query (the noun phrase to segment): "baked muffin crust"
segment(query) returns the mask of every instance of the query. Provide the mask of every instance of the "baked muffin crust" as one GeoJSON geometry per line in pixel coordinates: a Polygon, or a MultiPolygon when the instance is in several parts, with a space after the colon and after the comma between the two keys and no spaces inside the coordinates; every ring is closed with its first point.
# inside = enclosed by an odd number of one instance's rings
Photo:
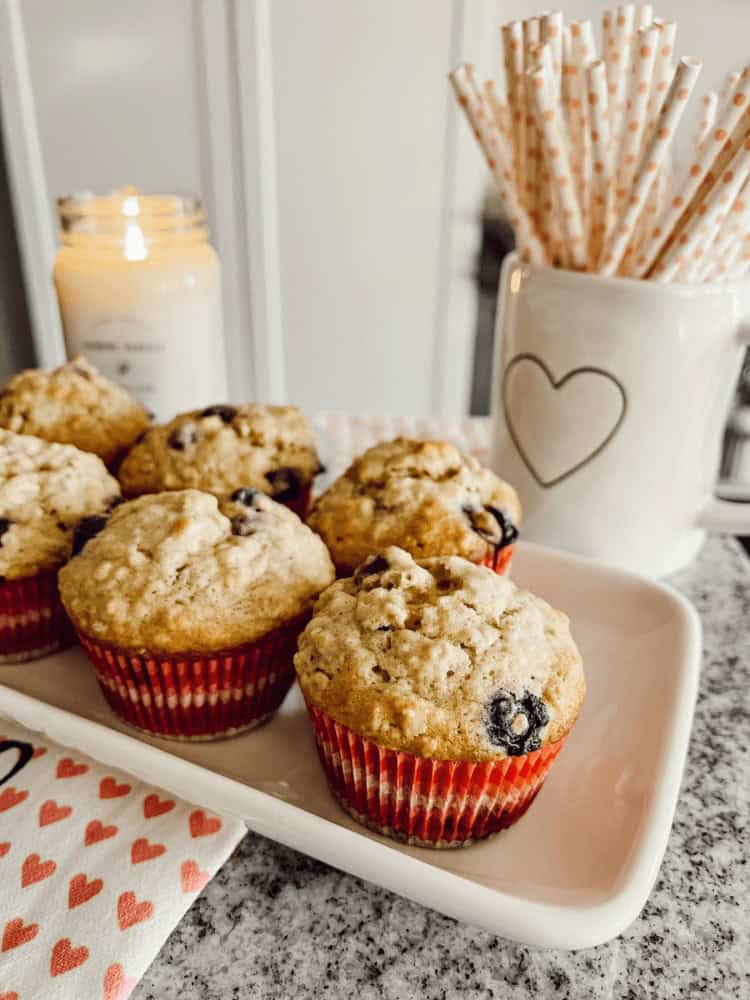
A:
{"type": "Polygon", "coordinates": [[[55,569],[69,559],[75,527],[82,518],[104,512],[119,496],[119,485],[96,455],[81,451],[73,446],[47,442],[37,437],[0,430],[0,576],[11,579],[34,575],[42,571],[55,569]]]}
{"type": "Polygon", "coordinates": [[[31,434],[49,441],[75,445],[79,449],[99,455],[107,465],[113,464],[149,426],[149,413],[126,391],[103,376],[81,356],[76,358],[55,370],[31,369],[20,372],[10,380],[0,395],[0,426],[17,433],[31,434]]]}
{"type": "Polygon", "coordinates": [[[217,651],[249,642],[310,611],[314,598],[331,582],[335,574],[324,544],[293,512],[253,489],[236,490],[235,499],[218,500],[212,495],[192,489],[144,496],[116,507],[106,525],[83,526],[80,551],[59,575],[62,601],[75,626],[92,638],[134,650],[169,653],[217,651]]]}
{"type": "Polygon", "coordinates": [[[219,405],[180,414],[167,424],[152,427],[126,457],[118,472],[124,494],[129,496],[188,488],[195,488],[218,495],[228,494],[241,485],[254,487],[281,501],[293,500],[300,491],[311,483],[320,466],[312,432],[304,416],[296,407],[249,404],[240,406],[219,405]]]}
{"type": "Polygon", "coordinates": [[[574,723],[586,690],[581,657],[571,636],[567,616],[489,569],[457,557],[438,557],[417,562],[405,551],[393,546],[364,563],[353,577],[337,581],[317,600],[314,615],[300,639],[295,665],[303,692],[311,702],[342,724],[386,747],[438,759],[490,760],[525,753],[559,739],[574,723]]]}
{"type": "Polygon", "coordinates": [[[520,504],[514,489],[475,459],[447,442],[401,438],[377,444],[359,456],[339,479],[317,499],[308,518],[309,525],[322,536],[340,573],[351,573],[367,556],[389,545],[401,546],[417,558],[454,554],[478,562],[504,543],[512,540],[520,520],[520,504]]]}

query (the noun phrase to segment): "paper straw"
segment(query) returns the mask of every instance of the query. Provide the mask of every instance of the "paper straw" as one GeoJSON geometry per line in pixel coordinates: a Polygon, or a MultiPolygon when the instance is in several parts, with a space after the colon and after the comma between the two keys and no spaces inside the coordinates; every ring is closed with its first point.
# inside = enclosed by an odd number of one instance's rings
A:
{"type": "Polygon", "coordinates": [[[502,103],[497,95],[493,81],[489,80],[483,84],[484,97],[492,113],[492,117],[497,127],[507,142],[510,142],[512,138],[510,130],[509,110],[507,106],[502,103]]]}
{"type": "Polygon", "coordinates": [[[727,262],[728,268],[727,280],[736,280],[745,274],[750,264],[750,228],[743,236],[742,240],[738,242],[730,252],[729,257],[727,262]]]}
{"type": "Polygon", "coordinates": [[[639,277],[645,276],[667,247],[673,234],[677,236],[677,224],[691,207],[695,196],[727,141],[750,106],[750,73],[747,78],[741,81],[732,99],[718,119],[714,128],[704,141],[697,155],[689,166],[685,175],[663,216],[649,236],[642,253],[643,259],[634,273],[639,277]]]}
{"type": "Polygon", "coordinates": [[[719,93],[719,104],[724,105],[736,87],[739,82],[741,74],[735,71],[731,71],[725,78],[724,85],[719,93]]]}
{"type": "Polygon", "coordinates": [[[515,184],[518,190],[522,190],[525,167],[525,123],[526,111],[523,48],[523,29],[520,20],[503,25],[501,30],[503,46],[507,93],[511,114],[513,139],[512,140],[515,184]]]}
{"type": "Polygon", "coordinates": [[[640,154],[646,124],[648,103],[659,32],[654,26],[644,29],[638,29],[630,76],[629,93],[623,125],[618,157],[619,163],[616,192],[616,204],[619,211],[628,197],[640,154]]]}
{"type": "Polygon", "coordinates": [[[574,80],[575,101],[570,110],[577,116],[576,131],[580,142],[576,175],[578,196],[584,231],[588,235],[590,228],[590,205],[592,181],[592,157],[591,138],[588,117],[586,66],[596,59],[596,49],[592,24],[590,20],[585,20],[571,24],[571,38],[574,64],[577,68],[574,80]]]}
{"type": "Polygon", "coordinates": [[[630,61],[631,37],[633,33],[634,9],[632,4],[618,6],[612,32],[612,50],[607,61],[609,93],[610,123],[610,130],[615,150],[620,148],[622,121],[626,103],[630,61]]]}
{"type": "Polygon", "coordinates": [[[649,3],[644,3],[639,6],[636,18],[636,28],[643,28],[651,24],[653,20],[653,6],[649,3]]]}
{"type": "Polygon", "coordinates": [[[542,15],[540,20],[541,38],[542,43],[548,45],[550,50],[552,63],[552,77],[555,99],[560,95],[563,54],[563,39],[564,17],[562,11],[553,11],[542,15]]]}
{"type": "Polygon", "coordinates": [[[633,186],[625,207],[615,224],[614,231],[603,256],[601,274],[615,275],[625,254],[636,223],[668,150],[700,71],[702,64],[695,59],[683,58],[676,68],[671,86],[662,107],[652,137],[643,153],[637,169],[633,186]]]}
{"type": "Polygon", "coordinates": [[[531,263],[541,265],[547,262],[545,251],[533,229],[531,222],[522,204],[513,180],[511,157],[493,120],[491,114],[476,85],[471,67],[465,64],[448,74],[459,104],[465,112],[468,121],[478,140],[494,178],[500,195],[504,202],[511,222],[516,232],[517,239],[522,255],[527,257],[531,263]]]}
{"type": "Polygon", "coordinates": [[[614,49],[614,31],[613,27],[616,16],[615,12],[608,10],[604,10],[602,14],[601,28],[602,48],[602,53],[601,57],[605,64],[606,74],[608,82],[612,79],[612,70],[610,63],[614,49]]]}
{"type": "Polygon", "coordinates": [[[719,100],[718,95],[714,90],[702,96],[702,106],[693,144],[694,152],[697,154],[700,150],[710,131],[714,127],[719,100]]]}
{"type": "Polygon", "coordinates": [[[610,141],[608,111],[608,98],[605,62],[598,60],[587,66],[587,97],[592,155],[592,187],[589,261],[591,270],[595,270],[602,248],[606,245],[613,222],[612,205],[613,189],[610,172],[610,141]]]}
{"type": "Polygon", "coordinates": [[[747,139],[736,152],[729,165],[687,224],[683,232],[667,252],[664,259],[655,269],[653,277],[661,283],[673,281],[679,270],[683,268],[689,281],[704,253],[704,246],[709,242],[750,174],[750,139],[747,139]]]}
{"type": "Polygon", "coordinates": [[[741,243],[743,235],[750,225],[750,183],[746,181],[730,208],[724,225],[716,232],[713,242],[704,249],[703,261],[697,269],[697,277],[699,281],[704,281],[712,277],[721,278],[728,273],[731,249],[741,243]]]}
{"type": "Polygon", "coordinates": [[[535,104],[527,71],[539,61],[540,25],[539,18],[533,17],[526,19],[523,23],[524,53],[524,77],[526,92],[525,144],[526,150],[525,172],[523,194],[524,201],[530,211],[534,211],[534,206],[538,200],[537,179],[539,156],[538,127],[535,104]]]}
{"type": "Polygon", "coordinates": [[[564,137],[564,128],[558,104],[552,100],[551,85],[543,65],[539,65],[528,72],[534,84],[532,88],[537,112],[537,118],[541,125],[545,159],[550,168],[560,201],[562,230],[573,268],[584,269],[586,262],[585,245],[581,217],[564,137]]]}
{"type": "Polygon", "coordinates": [[[647,117],[650,127],[652,127],[660,110],[673,74],[672,62],[677,26],[675,22],[654,21],[658,31],[658,35],[655,60],[647,111],[647,117]]]}

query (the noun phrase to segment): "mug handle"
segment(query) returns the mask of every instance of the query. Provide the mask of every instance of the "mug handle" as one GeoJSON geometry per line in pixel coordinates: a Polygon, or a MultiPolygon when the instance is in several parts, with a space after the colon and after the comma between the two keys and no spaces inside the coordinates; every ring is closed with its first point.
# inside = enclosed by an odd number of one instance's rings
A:
{"type": "MultiPolygon", "coordinates": [[[[702,528],[721,533],[727,534],[750,535],[750,502],[726,500],[713,497],[706,502],[697,515],[697,525],[702,528]]],[[[750,346],[750,320],[744,320],[740,325],[737,335],[741,345],[750,346]]]]}
{"type": "Polygon", "coordinates": [[[19,756],[12,768],[4,776],[0,777],[0,786],[8,781],[32,759],[34,747],[27,742],[14,740],[2,740],[0,743],[0,754],[7,750],[16,749],[19,751],[19,756]]]}

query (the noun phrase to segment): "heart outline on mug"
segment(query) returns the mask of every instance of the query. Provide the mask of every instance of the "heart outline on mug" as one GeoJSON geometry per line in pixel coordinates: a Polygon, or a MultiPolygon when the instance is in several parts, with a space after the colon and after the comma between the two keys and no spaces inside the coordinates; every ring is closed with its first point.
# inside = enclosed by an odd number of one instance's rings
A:
{"type": "Polygon", "coordinates": [[[570,370],[559,379],[555,379],[549,367],[541,358],[531,352],[522,352],[511,358],[504,370],[502,381],[502,405],[508,432],[524,464],[534,479],[541,488],[548,489],[566,480],[594,460],[611,442],[622,425],[628,409],[628,398],[625,388],[616,376],[602,368],[595,366],[581,366],[570,370]],[[621,400],[621,410],[614,424],[598,445],[581,459],[563,472],[549,480],[543,479],[534,466],[520,440],[510,414],[507,396],[507,387],[508,379],[514,367],[524,361],[531,362],[541,369],[554,392],[558,391],[574,377],[584,374],[593,374],[603,377],[613,384],[620,394],[621,400]]]}
{"type": "Polygon", "coordinates": [[[30,743],[23,741],[9,739],[0,741],[0,755],[7,750],[16,749],[19,751],[19,757],[8,773],[0,777],[0,786],[8,781],[24,767],[33,758],[34,748],[30,743]]]}

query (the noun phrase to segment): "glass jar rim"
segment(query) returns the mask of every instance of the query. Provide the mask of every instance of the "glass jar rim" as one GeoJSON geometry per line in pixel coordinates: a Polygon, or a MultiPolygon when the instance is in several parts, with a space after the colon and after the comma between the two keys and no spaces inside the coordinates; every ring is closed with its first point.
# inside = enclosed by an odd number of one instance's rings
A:
{"type": "Polygon", "coordinates": [[[103,195],[97,195],[90,191],[70,194],[57,199],[57,211],[63,230],[72,228],[83,219],[122,223],[153,220],[167,222],[171,220],[201,226],[205,218],[202,202],[198,196],[189,192],[178,192],[163,194],[142,192],[137,187],[125,186],[103,195]]]}

